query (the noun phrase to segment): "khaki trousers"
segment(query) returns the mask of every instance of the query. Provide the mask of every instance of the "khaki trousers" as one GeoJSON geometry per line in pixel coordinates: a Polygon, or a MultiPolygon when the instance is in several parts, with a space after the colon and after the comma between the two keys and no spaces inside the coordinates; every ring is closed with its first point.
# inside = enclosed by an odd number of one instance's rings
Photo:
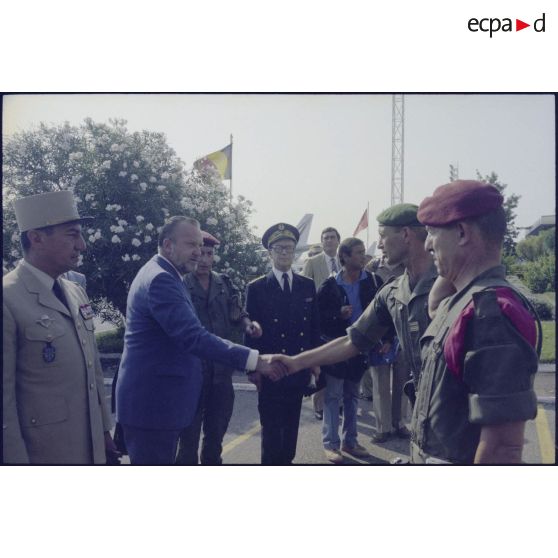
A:
{"type": "Polygon", "coordinates": [[[401,351],[392,365],[383,365],[370,367],[370,374],[372,379],[373,395],[373,409],[376,419],[378,433],[389,433],[394,429],[400,428],[402,419],[406,417],[408,412],[407,398],[403,395],[403,386],[408,379],[409,371],[407,363],[401,351]]]}

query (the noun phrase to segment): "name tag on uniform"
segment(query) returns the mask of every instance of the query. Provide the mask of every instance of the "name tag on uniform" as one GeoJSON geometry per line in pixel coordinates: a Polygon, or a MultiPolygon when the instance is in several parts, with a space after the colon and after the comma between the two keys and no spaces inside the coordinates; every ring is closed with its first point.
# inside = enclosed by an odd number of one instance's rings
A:
{"type": "Polygon", "coordinates": [[[305,302],[312,302],[313,298],[314,297],[308,297],[310,298],[307,298],[306,297],[305,302]]]}
{"type": "Polygon", "coordinates": [[[419,323],[417,322],[410,322],[409,324],[409,328],[410,332],[418,332],[419,330],[419,323]]]}
{"type": "Polygon", "coordinates": [[[94,312],[92,309],[90,304],[80,305],[80,313],[84,320],[92,319],[94,316],[94,312]]]}

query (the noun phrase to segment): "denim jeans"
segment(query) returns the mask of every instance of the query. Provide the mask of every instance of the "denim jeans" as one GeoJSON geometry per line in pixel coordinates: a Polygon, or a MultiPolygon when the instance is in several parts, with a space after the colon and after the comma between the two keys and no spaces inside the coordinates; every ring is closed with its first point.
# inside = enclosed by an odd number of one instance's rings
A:
{"type": "Polygon", "coordinates": [[[339,424],[340,420],[339,409],[343,404],[343,445],[347,447],[354,448],[357,443],[357,411],[359,382],[345,379],[340,379],[327,374],[327,381],[325,391],[323,426],[322,430],[324,447],[327,449],[340,449],[339,424]]]}

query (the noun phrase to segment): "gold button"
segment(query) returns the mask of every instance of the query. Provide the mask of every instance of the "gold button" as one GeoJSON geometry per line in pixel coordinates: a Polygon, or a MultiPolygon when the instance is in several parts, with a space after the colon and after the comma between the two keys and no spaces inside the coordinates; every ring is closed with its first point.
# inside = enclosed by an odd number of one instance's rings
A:
{"type": "Polygon", "coordinates": [[[305,321],[307,321],[307,318],[305,317],[302,319],[305,321]]]}
{"type": "Polygon", "coordinates": [[[284,349],[281,350],[282,353],[286,353],[286,350],[284,349]]]}
{"type": "Polygon", "coordinates": [[[302,346],[300,349],[300,352],[303,352],[304,350],[304,349],[302,346]]]}
{"type": "Polygon", "coordinates": [[[275,318],[272,320],[276,323],[279,321],[277,320],[279,319],[275,318]]]}
{"type": "Polygon", "coordinates": [[[37,422],[35,418],[31,418],[31,422],[32,424],[36,424],[36,422],[37,422]]]}
{"type": "Polygon", "coordinates": [[[304,336],[304,332],[300,332],[300,336],[304,336]]]}
{"type": "Polygon", "coordinates": [[[281,337],[284,338],[285,336],[285,334],[281,334],[281,337]]]}

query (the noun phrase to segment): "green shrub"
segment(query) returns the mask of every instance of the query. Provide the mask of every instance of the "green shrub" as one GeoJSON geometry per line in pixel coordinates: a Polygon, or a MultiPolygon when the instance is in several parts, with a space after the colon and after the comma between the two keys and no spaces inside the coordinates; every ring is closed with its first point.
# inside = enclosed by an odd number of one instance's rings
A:
{"type": "Polygon", "coordinates": [[[538,258],[536,261],[526,263],[523,267],[523,278],[526,284],[533,293],[541,293],[554,290],[555,280],[555,257],[553,254],[538,258]]]}
{"type": "Polygon", "coordinates": [[[551,321],[542,323],[543,333],[543,342],[540,361],[543,362],[555,362],[555,345],[556,325],[554,321],[551,321]]]}
{"type": "Polygon", "coordinates": [[[123,349],[124,328],[117,328],[119,329],[103,332],[96,334],[97,345],[100,353],[122,353],[123,349]]]}
{"type": "Polygon", "coordinates": [[[553,315],[553,307],[550,303],[545,301],[538,298],[531,297],[529,299],[536,311],[541,321],[546,320],[552,320],[554,316],[553,315]]]}

